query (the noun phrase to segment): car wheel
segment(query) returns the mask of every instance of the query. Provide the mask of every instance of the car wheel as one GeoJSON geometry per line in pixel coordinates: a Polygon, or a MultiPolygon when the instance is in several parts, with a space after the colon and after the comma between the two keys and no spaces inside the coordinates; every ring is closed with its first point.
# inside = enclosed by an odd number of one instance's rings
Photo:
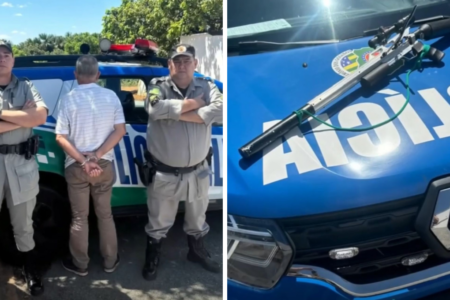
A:
{"type": "MultiPolygon", "coordinates": [[[[36,246],[37,263],[44,268],[48,267],[52,261],[68,252],[68,246],[71,217],[70,206],[68,200],[57,191],[44,185],[40,185],[40,192],[37,198],[36,204],[33,215],[34,238],[36,246]]],[[[7,207],[5,202],[0,213],[0,252],[0,259],[11,265],[21,267],[21,255],[15,244],[13,232],[7,207]]]]}

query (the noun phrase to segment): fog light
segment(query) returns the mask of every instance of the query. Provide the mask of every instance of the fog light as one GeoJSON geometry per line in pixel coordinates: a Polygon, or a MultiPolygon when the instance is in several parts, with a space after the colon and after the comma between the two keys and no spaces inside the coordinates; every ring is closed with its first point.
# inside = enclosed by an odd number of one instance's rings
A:
{"type": "Polygon", "coordinates": [[[352,248],[346,248],[331,250],[329,253],[330,258],[337,260],[346,259],[355,257],[359,253],[359,249],[355,247],[350,247],[352,248]]]}
{"type": "Polygon", "coordinates": [[[401,261],[404,266],[413,266],[424,262],[428,257],[427,253],[423,253],[419,254],[403,258],[402,261],[401,261]]]}

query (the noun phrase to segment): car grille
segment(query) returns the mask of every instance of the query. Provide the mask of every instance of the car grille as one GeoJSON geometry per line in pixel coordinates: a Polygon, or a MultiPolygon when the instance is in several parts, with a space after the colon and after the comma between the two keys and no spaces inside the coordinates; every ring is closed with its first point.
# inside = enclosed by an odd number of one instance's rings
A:
{"type": "Polygon", "coordinates": [[[415,197],[364,208],[324,215],[282,219],[277,220],[280,225],[295,245],[295,256],[292,264],[301,264],[321,267],[331,271],[351,282],[360,284],[377,282],[419,271],[443,263],[430,250],[414,229],[414,221],[424,197],[415,197]],[[348,247],[359,247],[359,254],[353,258],[340,260],[330,259],[329,254],[330,250],[348,247]],[[401,262],[403,258],[426,252],[429,256],[425,262],[412,267],[404,266],[401,262]]]}

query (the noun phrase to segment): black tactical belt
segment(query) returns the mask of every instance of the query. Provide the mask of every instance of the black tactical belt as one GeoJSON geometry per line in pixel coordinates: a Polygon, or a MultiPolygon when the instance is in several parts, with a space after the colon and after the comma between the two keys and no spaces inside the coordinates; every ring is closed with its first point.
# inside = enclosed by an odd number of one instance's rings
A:
{"type": "Polygon", "coordinates": [[[9,154],[13,154],[24,155],[26,152],[26,143],[28,142],[24,142],[16,145],[0,145],[0,154],[6,155],[9,154]]]}
{"type": "Polygon", "coordinates": [[[203,162],[200,163],[194,166],[189,167],[185,167],[179,168],[166,165],[159,162],[158,162],[156,166],[156,169],[161,172],[166,173],[171,173],[176,175],[181,174],[185,174],[190,173],[197,169],[199,166],[203,164],[203,162]]]}
{"type": "Polygon", "coordinates": [[[196,165],[189,167],[181,167],[183,168],[178,167],[174,167],[166,165],[160,162],[155,162],[153,159],[153,163],[157,171],[159,171],[165,173],[171,173],[176,175],[177,176],[180,174],[185,174],[190,173],[194,171],[199,167],[202,166],[205,160],[208,162],[208,165],[211,165],[211,158],[213,154],[213,151],[211,146],[210,148],[206,158],[201,162],[196,165]]]}
{"type": "Polygon", "coordinates": [[[39,135],[35,135],[31,137],[26,141],[15,145],[0,145],[0,154],[6,155],[8,154],[12,154],[23,155],[27,160],[31,159],[38,153],[39,143],[39,135]]]}

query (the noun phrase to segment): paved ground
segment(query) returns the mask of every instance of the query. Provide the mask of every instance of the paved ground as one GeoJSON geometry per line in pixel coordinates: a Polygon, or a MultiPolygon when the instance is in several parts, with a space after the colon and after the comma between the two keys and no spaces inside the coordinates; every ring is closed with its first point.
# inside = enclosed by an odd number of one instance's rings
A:
{"type": "MultiPolygon", "coordinates": [[[[163,246],[163,254],[157,281],[147,282],[141,276],[141,270],[144,259],[145,243],[144,226],[147,220],[143,217],[118,219],[116,221],[120,246],[121,264],[114,274],[107,274],[101,268],[101,259],[98,248],[98,234],[95,229],[91,230],[90,247],[91,264],[88,277],[80,277],[73,275],[62,268],[59,261],[55,262],[45,277],[45,283],[46,293],[38,299],[49,300],[60,300],[64,299],[77,300],[94,299],[99,300],[103,299],[112,300],[186,299],[199,300],[208,299],[213,300],[222,299],[223,274],[215,274],[205,271],[198,265],[186,261],[187,247],[187,240],[182,228],[183,224],[183,215],[179,215],[176,222],[163,246]]],[[[23,285],[15,279],[12,268],[0,265],[0,299],[16,300],[33,299],[25,293],[23,285]]],[[[222,227],[222,211],[208,213],[207,220],[212,228],[205,243],[214,259],[222,264],[222,227]]]]}

